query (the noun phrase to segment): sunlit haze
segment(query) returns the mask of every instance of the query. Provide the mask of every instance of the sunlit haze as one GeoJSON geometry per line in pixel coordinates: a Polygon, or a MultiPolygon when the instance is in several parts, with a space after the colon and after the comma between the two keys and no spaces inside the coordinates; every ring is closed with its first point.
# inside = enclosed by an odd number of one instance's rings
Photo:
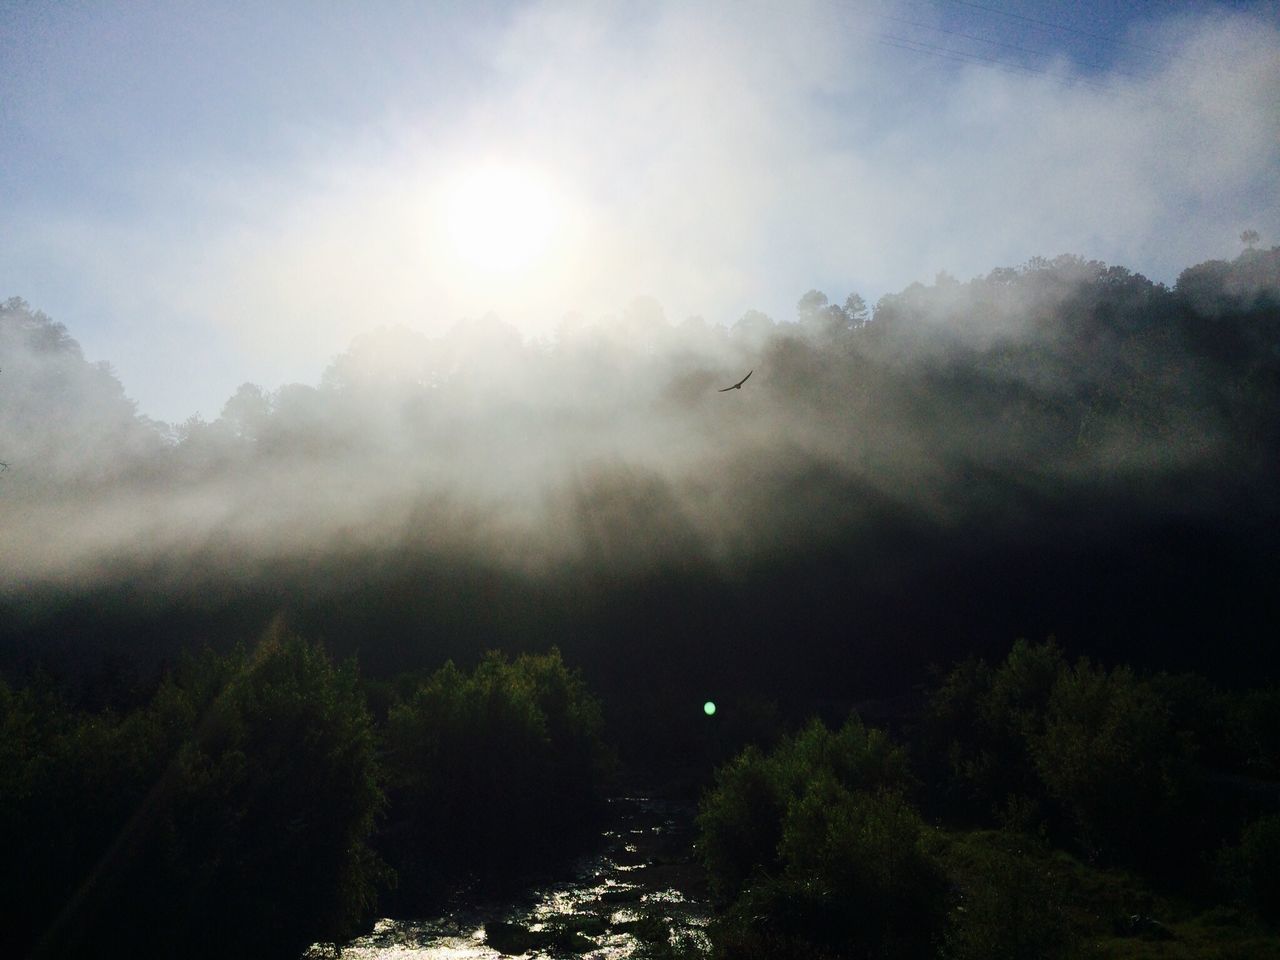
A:
{"type": "Polygon", "coordinates": [[[563,215],[550,188],[543,180],[528,172],[509,165],[486,163],[469,170],[446,188],[444,212],[449,238],[460,261],[480,275],[480,280],[502,286],[511,282],[537,266],[548,254],[563,215]]]}
{"type": "Polygon", "coordinates": [[[0,15],[0,107],[5,133],[0,143],[0,285],[67,324],[92,359],[110,361],[145,414],[168,421],[215,416],[239,383],[312,383],[355,336],[389,322],[432,334],[492,312],[530,337],[550,337],[569,314],[593,320],[616,314],[637,296],[654,297],[674,323],[693,315],[729,325],[751,308],[788,320],[796,297],[812,287],[875,299],[946,271],[960,278],[1063,251],[1123,264],[1167,283],[1185,264],[1234,252],[1242,228],[1278,236],[1277,30],[1273,5],[1176,3],[1137,7],[1038,0],[1012,15],[945,1],[810,3],[519,4],[241,7],[218,15],[205,4],[8,5],[0,15]]]}

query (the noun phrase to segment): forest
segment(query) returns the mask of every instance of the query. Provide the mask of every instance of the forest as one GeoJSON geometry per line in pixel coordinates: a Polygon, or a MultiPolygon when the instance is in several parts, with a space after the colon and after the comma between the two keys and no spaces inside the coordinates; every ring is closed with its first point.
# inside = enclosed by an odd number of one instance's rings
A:
{"type": "Polygon", "coordinates": [[[945,274],[869,305],[810,290],[782,322],[752,310],[728,326],[695,317],[672,323],[649,298],[599,321],[567,316],[555,338],[531,342],[495,316],[464,320],[439,337],[389,325],[360,336],[310,385],[240,386],[215,419],[164,425],[141,416],[108,365],[90,362],[62,324],[17,298],[0,305],[0,490],[0,841],[5,955],[71,957],[125,942],[132,956],[296,957],[313,942],[343,942],[379,916],[423,914],[465,883],[497,890],[588,844],[605,796],[635,778],[674,785],[698,803],[696,853],[717,911],[704,945],[656,936],[650,956],[823,957],[1280,956],[1280,873],[1280,590],[1280,248],[1252,250],[1186,268],[1171,288],[1117,266],[1061,255],[962,282],[945,274]]]}

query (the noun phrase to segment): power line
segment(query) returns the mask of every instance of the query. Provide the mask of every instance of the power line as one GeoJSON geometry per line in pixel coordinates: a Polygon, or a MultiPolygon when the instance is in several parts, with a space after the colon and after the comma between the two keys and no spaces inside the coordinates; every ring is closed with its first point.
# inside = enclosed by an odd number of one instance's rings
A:
{"type": "Polygon", "coordinates": [[[1086,78],[1065,78],[1048,70],[989,56],[939,46],[914,39],[885,34],[875,34],[876,40],[888,46],[967,63],[990,66],[1000,69],[1050,77],[1066,85],[1084,85],[1108,92],[1118,92],[1108,85],[1086,78]]]}
{"type": "MultiPolygon", "coordinates": [[[[947,28],[914,21],[891,15],[883,15],[882,19],[921,29],[958,37],[992,46],[1004,48],[1037,57],[1052,57],[1052,51],[1031,48],[1008,42],[997,40],[947,28]]],[[[1077,60],[1074,62],[1101,70],[1107,70],[1137,79],[1150,79],[1151,73],[1137,73],[1097,61],[1077,60]]]]}
{"type": "MultiPolygon", "coordinates": [[[[1104,92],[1133,99],[1146,99],[1102,81],[1086,77],[1067,77],[1058,72],[1012,60],[949,47],[853,25],[841,16],[837,25],[842,29],[870,37],[885,46],[947,60],[1006,71],[1046,77],[1066,87],[1086,86],[1104,92]]],[[[878,16],[877,20],[886,20],[926,29],[937,29],[945,33],[958,33],[956,31],[934,28],[898,17],[878,16]]],[[[1019,48],[1023,52],[1038,56],[1049,57],[1051,53],[1019,48]]],[[[844,0],[836,5],[847,11],[853,11],[850,0],[844,0]]],[[[1008,44],[998,44],[1002,46],[1013,46],[1008,44]]]]}
{"type": "Polygon", "coordinates": [[[1147,53],[1168,58],[1193,59],[1173,52],[1130,42],[1100,33],[1084,30],[1061,23],[1056,23],[1004,10],[973,0],[949,0],[949,2],[979,10],[999,16],[1032,24],[1047,29],[1070,33],[1118,46],[1127,47],[1147,53]]]}
{"type": "MultiPolygon", "coordinates": [[[[918,41],[886,35],[876,35],[877,41],[883,45],[904,51],[915,52],[963,63],[979,63],[983,62],[967,54],[940,48],[927,48],[918,41]]],[[[1034,73],[1040,72],[1019,64],[1005,63],[994,64],[997,68],[1009,71],[1034,73]]]]}
{"type": "MultiPolygon", "coordinates": [[[[1163,99],[1152,95],[1153,91],[1126,89],[1097,78],[1065,75],[1061,72],[997,56],[991,56],[885,32],[851,22],[849,17],[836,14],[821,17],[838,29],[868,37],[885,46],[949,61],[1022,74],[1043,76],[1064,87],[1073,88],[1082,86],[1135,102],[1154,104],[1163,99]]],[[[1055,51],[1034,49],[888,15],[877,15],[874,20],[899,23],[919,29],[929,30],[1016,51],[1030,56],[1048,58],[1054,56],[1055,51]]],[[[1116,67],[1080,61],[1071,56],[1070,62],[1105,70],[1108,75],[1123,75],[1139,81],[1150,81],[1156,73],[1136,74],[1116,67]]],[[[1068,27],[1009,13],[1012,18],[1030,21],[1052,29],[1059,29],[1094,37],[1125,46],[1135,45],[1068,27]]],[[[958,3],[996,14],[1005,15],[1003,11],[969,0],[951,0],[958,3]]],[[[838,0],[834,7],[848,14],[862,10],[851,0],[838,0]]],[[[806,15],[812,19],[817,19],[812,11],[806,15]]],[[[1165,56],[1178,56],[1161,52],[1165,56]]]]}
{"type": "MultiPolygon", "coordinates": [[[[1166,49],[1162,49],[1135,43],[1104,34],[1004,10],[976,0],[949,0],[949,2],[1012,20],[1029,23],[1043,30],[1069,33],[1125,48],[1164,58],[1166,62],[1178,60],[1212,69],[1219,77],[1229,74],[1241,75],[1233,65],[1215,62],[1166,49]]],[[[1133,73],[1118,66],[1094,63],[1072,56],[1073,61],[1139,80],[1150,80],[1155,76],[1154,69],[1144,74],[1133,73]]],[[[944,0],[932,0],[933,4],[940,6],[944,0]]],[[[927,29],[947,30],[920,25],[927,29]]]]}
{"type": "MultiPolygon", "coordinates": [[[[1066,87],[1086,86],[1119,97],[1137,102],[1155,104],[1164,99],[1151,90],[1126,89],[1092,77],[1066,76],[1059,72],[996,56],[985,56],[981,54],[853,26],[847,20],[841,25],[846,29],[875,39],[883,45],[948,60],[1014,72],[1044,76],[1066,87]]],[[[877,19],[962,37],[966,39],[1012,49],[1028,55],[1048,58],[1054,55],[1054,51],[1043,51],[985,38],[890,15],[879,15],[877,19]]],[[[1098,68],[1113,76],[1124,76],[1137,81],[1150,81],[1156,77],[1154,70],[1141,74],[1126,70],[1118,66],[1107,66],[1070,57],[1070,62],[1098,68]]],[[[958,3],[999,14],[1004,12],[970,0],[951,0],[958,3]]],[[[837,5],[849,12],[855,9],[850,0],[841,0],[837,5]]],[[[1217,68],[1219,66],[1187,57],[1179,58],[1217,68]]],[[[1090,35],[1086,32],[1061,25],[1062,30],[1090,35]]],[[[1136,46],[1119,40],[1112,40],[1118,45],[1136,46]]],[[[1228,99],[1244,104],[1238,97],[1228,95],[1228,99]]],[[[1165,56],[1177,58],[1177,54],[1160,52],[1165,56]]],[[[1017,19],[1032,19],[1010,14],[1017,19]]],[[[1048,26],[1047,21],[1034,21],[1048,26]]]]}

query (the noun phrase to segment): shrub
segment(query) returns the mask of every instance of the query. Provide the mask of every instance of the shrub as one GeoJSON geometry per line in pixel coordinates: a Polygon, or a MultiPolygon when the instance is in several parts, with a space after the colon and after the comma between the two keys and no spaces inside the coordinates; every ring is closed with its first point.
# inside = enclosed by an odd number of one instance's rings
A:
{"type": "Polygon", "coordinates": [[[778,848],[788,807],[801,797],[815,779],[823,776],[849,789],[902,788],[910,782],[905,752],[881,731],[864,727],[858,718],[852,717],[834,734],[816,719],[795,736],[785,738],[767,755],[753,746],[717,770],[714,787],[703,798],[698,816],[699,848],[714,892],[722,899],[733,899],[756,870],[775,870],[779,862],[778,848]]]}
{"type": "Polygon", "coordinates": [[[1029,748],[1029,740],[1041,732],[1046,705],[1056,682],[1066,667],[1062,654],[1052,641],[1039,645],[1017,640],[1003,663],[994,669],[975,659],[962,662],[947,676],[927,704],[922,731],[927,754],[946,779],[945,793],[949,809],[986,819],[1007,806],[1013,798],[1039,796],[1043,791],[1029,748]]]}
{"type": "Polygon", "coordinates": [[[924,828],[917,813],[897,790],[851,791],[830,779],[818,779],[788,810],[780,850],[787,875],[813,889],[822,889],[851,916],[827,939],[844,954],[863,955],[882,951],[891,956],[927,956],[942,922],[945,886],[937,860],[924,848],[924,828]]]}
{"type": "Polygon", "coordinates": [[[469,675],[450,662],[433,674],[403,702],[390,709],[386,738],[392,822],[387,847],[415,896],[431,894],[439,882],[467,867],[493,879],[508,873],[525,857],[543,851],[578,825],[599,798],[612,761],[603,741],[600,708],[577,674],[566,668],[557,650],[545,655],[524,655],[513,663],[492,653],[469,675]]]}
{"type": "Polygon", "coordinates": [[[712,891],[721,900],[733,899],[756,869],[776,867],[777,849],[788,796],[774,765],[756,747],[748,747],[742,754],[717,770],[714,790],[703,799],[698,819],[700,855],[707,869],[712,891]]]}
{"type": "Polygon", "coordinates": [[[1018,640],[1003,663],[994,670],[975,660],[957,666],[932,696],[926,712],[923,735],[926,751],[935,759],[945,751],[947,785],[941,790],[945,799],[957,798],[960,811],[984,820],[1039,819],[1042,811],[1054,833],[1067,836],[1090,857],[1167,867],[1188,849],[1209,849],[1216,827],[1200,776],[1193,765],[1197,744],[1222,744],[1229,734],[1226,701],[1196,705],[1196,696],[1214,688],[1194,677],[1141,679],[1125,666],[1109,672],[1083,659],[1070,668],[1052,641],[1038,646],[1018,640]]]}
{"type": "Polygon", "coordinates": [[[234,676],[210,707],[195,737],[179,756],[180,782],[174,796],[175,824],[179,832],[206,841],[194,885],[213,906],[211,925],[222,925],[229,914],[254,934],[248,948],[293,950],[317,939],[338,939],[371,911],[385,871],[369,845],[383,802],[372,724],[352,665],[335,669],[321,648],[294,636],[269,636],[250,657],[241,656],[234,676]]]}
{"type": "Polygon", "coordinates": [[[1273,685],[1266,688],[1250,691],[1240,697],[1236,711],[1238,737],[1248,770],[1256,776],[1275,778],[1280,777],[1280,687],[1273,685]]]}
{"type": "Polygon", "coordinates": [[[854,717],[834,734],[816,721],[766,755],[752,747],[718,771],[715,785],[704,799],[699,817],[699,846],[716,894],[734,902],[711,932],[718,954],[726,957],[821,956],[928,956],[942,928],[945,886],[936,859],[926,850],[924,828],[903,794],[909,783],[904,752],[877,730],[868,730],[854,717]]]}
{"type": "Polygon", "coordinates": [[[1237,900],[1253,909],[1263,920],[1273,924],[1280,923],[1280,814],[1257,819],[1243,830],[1238,846],[1224,848],[1218,859],[1219,878],[1237,900]]]}
{"type": "Polygon", "coordinates": [[[1033,739],[1035,765],[1049,795],[1061,806],[1075,830],[1077,840],[1090,856],[1148,861],[1160,857],[1162,845],[1184,846],[1177,825],[1191,792],[1192,778],[1190,744],[1172,728],[1167,704],[1149,683],[1141,681],[1126,667],[1108,672],[1083,660],[1058,678],[1046,709],[1043,732],[1033,739]]]}
{"type": "Polygon", "coordinates": [[[974,839],[956,844],[948,857],[948,871],[955,885],[955,898],[949,914],[943,954],[950,960],[1044,960],[1075,955],[1075,939],[1064,908],[1064,891],[1045,863],[1020,849],[1021,838],[1005,832],[993,840],[974,839]]]}
{"type": "Polygon", "coordinates": [[[718,955],[729,958],[793,956],[840,957],[932,957],[941,932],[945,910],[945,881],[936,859],[926,850],[924,827],[901,795],[893,791],[853,792],[826,778],[788,808],[780,852],[780,873],[757,875],[710,931],[718,955]]]}
{"type": "Polygon", "coordinates": [[[345,936],[370,910],[384,871],[367,844],[381,803],[371,726],[351,668],[335,669],[320,649],[292,636],[268,636],[253,656],[203,657],[163,683],[149,705],[124,716],[77,713],[29,694],[0,696],[4,728],[15,733],[0,757],[6,786],[0,823],[11,868],[4,870],[4,893],[23,908],[21,925],[7,925],[0,936],[24,953],[39,940],[42,955],[93,953],[106,940],[125,942],[136,955],[251,956],[294,954],[317,938],[345,936]]]}

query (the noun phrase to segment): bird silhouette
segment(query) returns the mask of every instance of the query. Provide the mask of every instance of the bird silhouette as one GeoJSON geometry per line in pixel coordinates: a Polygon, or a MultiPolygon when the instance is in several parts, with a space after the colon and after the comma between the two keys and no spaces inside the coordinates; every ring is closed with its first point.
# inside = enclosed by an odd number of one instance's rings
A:
{"type": "Polygon", "coordinates": [[[751,370],[749,373],[736,383],[728,387],[720,389],[716,392],[725,392],[736,389],[741,389],[742,386],[755,370],[751,370]]]}

